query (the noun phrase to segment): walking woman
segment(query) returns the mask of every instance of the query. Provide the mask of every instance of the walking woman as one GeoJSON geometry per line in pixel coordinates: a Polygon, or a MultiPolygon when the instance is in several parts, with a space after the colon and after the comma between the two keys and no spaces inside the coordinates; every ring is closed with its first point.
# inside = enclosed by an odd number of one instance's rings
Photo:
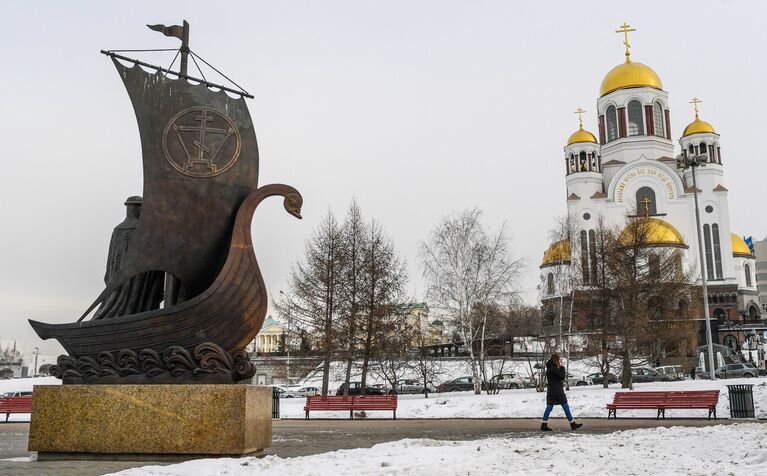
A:
{"type": "Polygon", "coordinates": [[[543,417],[541,427],[541,431],[551,431],[547,424],[550,414],[553,409],[554,405],[561,405],[570,424],[571,429],[575,430],[583,426],[582,424],[576,423],[571,413],[564,390],[564,384],[566,377],[566,371],[561,362],[560,356],[554,353],[546,363],[546,375],[548,383],[546,401],[547,405],[543,417]]]}

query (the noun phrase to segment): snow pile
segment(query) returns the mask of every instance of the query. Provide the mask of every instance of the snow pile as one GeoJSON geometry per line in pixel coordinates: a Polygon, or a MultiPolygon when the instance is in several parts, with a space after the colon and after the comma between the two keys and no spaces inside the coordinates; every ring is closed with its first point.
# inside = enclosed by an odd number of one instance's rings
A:
{"type": "Polygon", "coordinates": [[[286,459],[277,456],[198,460],[167,466],[147,466],[114,473],[123,476],[152,475],[156,476],[243,475],[388,475],[490,475],[520,472],[530,475],[615,474],[631,475],[648,474],[765,474],[767,470],[767,438],[764,424],[750,423],[697,428],[681,427],[644,429],[596,435],[571,433],[520,438],[492,438],[469,441],[446,441],[426,439],[407,439],[378,445],[365,449],[342,450],[309,456],[286,459]]]}
{"type": "MultiPolygon", "coordinates": [[[[403,395],[399,397],[397,418],[540,418],[545,406],[545,393],[539,393],[532,389],[504,390],[496,395],[475,395],[471,392],[457,392],[433,394],[427,400],[421,395],[403,395]]],[[[720,395],[717,411],[717,418],[729,418],[728,384],[752,384],[756,418],[767,418],[767,378],[717,380],[713,382],[706,380],[690,380],[675,382],[660,382],[635,384],[636,391],[674,391],[720,389],[720,395]]],[[[617,383],[605,389],[600,386],[571,387],[567,394],[570,405],[576,417],[590,417],[603,418],[607,416],[606,405],[613,401],[615,392],[624,391],[617,383]]],[[[304,418],[304,398],[291,399],[280,400],[280,418],[304,418]]],[[[708,417],[707,410],[666,410],[666,418],[686,417],[703,418],[708,417]]],[[[636,417],[655,418],[656,410],[618,410],[618,417],[636,417]]],[[[314,418],[348,418],[348,412],[317,412],[310,415],[314,418]]],[[[391,412],[367,412],[370,418],[391,418],[391,412]]],[[[563,416],[559,408],[552,413],[554,417],[563,416]]]]}

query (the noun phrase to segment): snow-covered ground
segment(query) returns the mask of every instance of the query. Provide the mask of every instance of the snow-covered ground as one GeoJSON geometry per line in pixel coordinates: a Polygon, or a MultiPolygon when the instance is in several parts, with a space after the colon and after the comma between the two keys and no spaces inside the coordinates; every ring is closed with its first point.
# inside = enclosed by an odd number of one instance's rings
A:
{"type": "MultiPolygon", "coordinates": [[[[427,400],[421,395],[404,395],[399,397],[397,418],[539,418],[545,406],[545,393],[540,393],[532,389],[515,390],[504,390],[496,395],[475,395],[471,392],[455,392],[440,394],[431,394],[427,400]]],[[[662,382],[634,384],[637,391],[670,391],[720,389],[720,397],[716,415],[721,418],[729,418],[728,384],[753,384],[756,417],[767,418],[767,378],[762,378],[718,380],[714,382],[706,380],[689,380],[677,382],[662,382]]],[[[605,389],[600,386],[571,387],[567,394],[569,403],[576,417],[591,417],[604,418],[607,414],[606,405],[612,401],[616,391],[623,391],[617,383],[605,389]]],[[[291,399],[280,400],[280,418],[303,418],[305,399],[291,399]]],[[[667,410],[666,417],[707,417],[707,410],[667,410]]],[[[655,417],[657,413],[653,410],[618,410],[618,417],[655,417]]],[[[314,412],[310,415],[315,418],[348,418],[348,412],[314,412]]],[[[368,412],[369,418],[391,418],[391,412],[368,412]]],[[[552,416],[562,416],[562,409],[556,408],[552,416]]]]}
{"type": "Polygon", "coordinates": [[[342,450],[309,456],[285,459],[277,456],[196,460],[168,466],[146,466],[115,473],[120,476],[219,475],[330,475],[492,475],[509,474],[544,475],[613,474],[632,475],[647,474],[672,475],[767,474],[767,424],[746,423],[697,428],[679,427],[633,430],[600,435],[568,433],[521,438],[492,438],[469,441],[447,441],[427,439],[407,439],[378,445],[365,449],[342,450]]]}

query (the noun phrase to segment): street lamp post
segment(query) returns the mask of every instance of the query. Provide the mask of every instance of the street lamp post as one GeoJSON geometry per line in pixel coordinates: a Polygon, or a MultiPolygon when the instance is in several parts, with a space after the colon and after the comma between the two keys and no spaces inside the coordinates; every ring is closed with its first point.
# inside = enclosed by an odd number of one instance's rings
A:
{"type": "Polygon", "coordinates": [[[35,347],[35,360],[33,372],[33,376],[37,376],[38,372],[38,364],[39,348],[37,347],[35,347]]]}
{"type": "Polygon", "coordinates": [[[703,298],[708,358],[709,364],[709,375],[711,380],[716,380],[714,360],[712,337],[709,312],[705,258],[703,248],[699,208],[697,193],[697,187],[695,171],[697,167],[705,166],[708,158],[706,154],[701,154],[695,153],[688,155],[687,151],[683,149],[682,153],[676,159],[677,167],[682,170],[691,169],[693,185],[697,239],[701,266],[701,274],[703,298]]]}

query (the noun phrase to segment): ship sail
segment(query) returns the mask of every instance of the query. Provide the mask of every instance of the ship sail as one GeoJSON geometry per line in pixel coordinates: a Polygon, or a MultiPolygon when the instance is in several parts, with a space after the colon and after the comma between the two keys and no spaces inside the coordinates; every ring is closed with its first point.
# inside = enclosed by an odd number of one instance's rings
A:
{"type": "Polygon", "coordinates": [[[236,212],[245,197],[258,187],[258,150],[255,132],[244,97],[233,98],[222,91],[216,91],[202,84],[194,84],[184,79],[173,79],[160,72],[152,74],[135,64],[129,67],[112,58],[128,92],[136,114],[142,146],[144,181],[142,214],[122,270],[111,279],[102,295],[106,295],[130,278],[144,272],[161,271],[172,274],[180,281],[187,299],[197,296],[209,287],[225,263],[236,212]]]}

